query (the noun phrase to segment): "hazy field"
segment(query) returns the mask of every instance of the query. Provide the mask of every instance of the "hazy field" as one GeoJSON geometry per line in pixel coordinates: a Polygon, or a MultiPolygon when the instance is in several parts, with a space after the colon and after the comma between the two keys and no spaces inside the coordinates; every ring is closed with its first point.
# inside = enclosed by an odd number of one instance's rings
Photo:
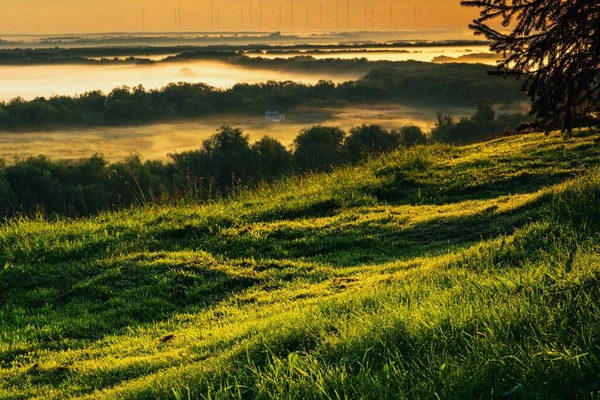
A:
{"type": "MultiPolygon", "coordinates": [[[[364,123],[377,123],[389,129],[396,129],[405,125],[416,125],[427,131],[432,127],[435,121],[437,109],[420,109],[395,105],[374,107],[308,110],[300,110],[287,116],[288,120],[284,123],[268,123],[259,117],[224,116],[172,124],[162,124],[117,128],[98,128],[79,131],[68,130],[44,132],[0,133],[0,159],[4,159],[9,163],[17,158],[21,159],[42,154],[54,159],[77,159],[101,153],[110,161],[119,161],[133,154],[138,154],[144,159],[165,160],[170,153],[200,148],[203,140],[214,134],[217,128],[225,124],[242,128],[255,141],[266,135],[272,136],[288,146],[302,129],[318,124],[334,125],[346,130],[364,123]]],[[[469,109],[457,109],[452,112],[457,117],[467,116],[473,112],[469,109]]]]}

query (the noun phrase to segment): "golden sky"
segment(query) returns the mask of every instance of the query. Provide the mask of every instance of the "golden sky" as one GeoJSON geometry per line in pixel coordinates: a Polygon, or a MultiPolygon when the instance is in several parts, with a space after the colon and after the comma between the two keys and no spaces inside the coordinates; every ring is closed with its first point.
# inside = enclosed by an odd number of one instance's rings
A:
{"type": "MultiPolygon", "coordinates": [[[[181,31],[206,31],[211,29],[210,0],[0,0],[0,34],[50,33],[138,32],[142,30],[142,19],[146,32],[171,31],[176,30],[175,7],[181,7],[181,31]]],[[[464,29],[475,15],[474,11],[461,8],[458,0],[350,0],[350,30],[361,30],[365,29],[365,3],[367,7],[367,28],[372,30],[372,24],[378,30],[390,30],[390,23],[394,30],[414,30],[414,6],[417,5],[417,29],[422,30],[464,29]],[[392,5],[392,19],[390,22],[390,5],[392,5]]],[[[262,2],[262,30],[280,30],[280,5],[281,9],[281,31],[291,31],[291,0],[213,0],[213,29],[217,29],[217,10],[220,10],[220,31],[236,31],[242,29],[242,20],[244,30],[259,30],[260,6],[262,2]]],[[[321,26],[320,8],[323,7],[323,29],[336,30],[336,0],[294,0],[294,30],[319,30],[321,26]]],[[[340,0],[339,5],[339,25],[341,30],[346,30],[348,25],[347,0],[340,0]]]]}

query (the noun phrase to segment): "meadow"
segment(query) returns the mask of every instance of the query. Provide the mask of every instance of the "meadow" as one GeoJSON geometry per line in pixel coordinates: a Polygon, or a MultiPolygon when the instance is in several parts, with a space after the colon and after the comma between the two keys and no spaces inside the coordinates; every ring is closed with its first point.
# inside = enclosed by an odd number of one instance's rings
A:
{"type": "Polygon", "coordinates": [[[0,398],[224,399],[493,398],[597,398],[600,394],[600,133],[594,129],[577,131],[569,141],[557,133],[512,136],[464,147],[436,144],[404,148],[330,173],[294,177],[203,204],[184,202],[178,205],[141,207],[77,220],[44,217],[7,219],[0,227],[0,398]]]}

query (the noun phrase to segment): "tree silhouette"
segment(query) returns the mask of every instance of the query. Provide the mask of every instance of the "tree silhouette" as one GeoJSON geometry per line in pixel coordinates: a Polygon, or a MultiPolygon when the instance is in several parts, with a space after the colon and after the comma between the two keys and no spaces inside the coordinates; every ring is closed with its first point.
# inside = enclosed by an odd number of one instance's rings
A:
{"type": "Polygon", "coordinates": [[[476,35],[483,36],[492,41],[491,50],[503,54],[505,59],[498,62],[498,70],[490,74],[506,77],[526,78],[523,88],[532,101],[531,114],[535,119],[531,127],[549,130],[562,126],[563,132],[571,133],[577,116],[586,116],[599,109],[600,85],[600,0],[465,0],[460,3],[466,7],[480,8],[480,16],[469,25],[476,35]],[[490,27],[490,22],[500,19],[503,29],[490,27]]]}

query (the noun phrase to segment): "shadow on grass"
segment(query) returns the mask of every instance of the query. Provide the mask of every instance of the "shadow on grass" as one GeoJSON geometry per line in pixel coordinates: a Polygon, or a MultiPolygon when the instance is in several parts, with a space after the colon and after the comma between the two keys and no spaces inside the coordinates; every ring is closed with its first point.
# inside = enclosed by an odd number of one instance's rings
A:
{"type": "MultiPolygon", "coordinates": [[[[401,227],[405,221],[399,217],[352,222],[356,214],[349,213],[349,221],[335,220],[321,228],[312,223],[313,218],[298,219],[299,224],[278,224],[257,234],[254,224],[232,221],[230,217],[212,219],[209,224],[192,221],[183,226],[167,227],[158,224],[144,233],[123,231],[119,233],[121,238],[132,236],[127,247],[119,252],[139,252],[141,248],[153,252],[168,252],[186,250],[204,250],[224,260],[251,258],[256,260],[267,259],[281,260],[298,259],[326,263],[333,266],[351,266],[375,262],[380,263],[446,251],[451,246],[463,246],[477,241],[508,233],[521,226],[537,213],[540,207],[547,199],[542,197],[536,201],[501,214],[491,208],[479,214],[460,217],[447,217],[442,215],[411,227],[401,227]]],[[[97,261],[110,255],[104,242],[91,241],[84,246],[71,250],[56,248],[43,248],[39,250],[42,257],[21,270],[22,274],[17,273],[22,267],[11,267],[0,273],[0,288],[5,293],[12,288],[8,281],[22,288],[29,282],[36,282],[44,277],[58,287],[71,282],[79,282],[89,276],[101,276],[106,273],[97,261]],[[82,261],[75,271],[71,265],[78,260],[82,261]],[[9,278],[15,274],[26,278],[9,278]]],[[[134,274],[139,267],[124,266],[119,268],[120,274],[134,274]]],[[[163,268],[152,267],[157,270],[147,276],[160,276],[164,274],[163,268]]],[[[528,180],[533,185],[543,185],[535,180],[528,180]]],[[[547,178],[555,181],[561,178],[554,176],[547,178]]],[[[97,286],[102,289],[105,285],[100,281],[97,286]]],[[[0,304],[5,296],[0,292],[0,304]]],[[[99,237],[98,241],[106,241],[105,237],[99,237]]],[[[106,285],[107,290],[113,290],[111,285],[106,285]]],[[[117,282],[123,282],[119,276],[117,282]]]]}
{"type": "MultiPolygon", "coordinates": [[[[509,153],[501,153],[484,158],[458,164],[450,167],[444,163],[434,163],[412,170],[402,165],[391,166],[376,172],[376,176],[382,180],[383,184],[367,193],[376,197],[378,201],[396,204],[444,204],[476,199],[484,200],[506,195],[532,193],[549,186],[562,183],[600,164],[600,147],[590,143],[583,143],[568,147],[568,143],[546,142],[541,141],[525,154],[519,152],[509,153]]],[[[577,135],[585,138],[588,134],[582,133],[577,135]]]]}
{"type": "MultiPolygon", "coordinates": [[[[39,328],[24,335],[36,335],[30,342],[38,342],[41,348],[60,348],[62,341],[67,338],[73,340],[92,340],[122,331],[128,327],[134,327],[170,318],[175,312],[196,312],[224,301],[247,288],[258,284],[258,279],[234,270],[229,271],[217,265],[209,255],[175,261],[164,258],[162,254],[141,254],[133,258],[115,262],[99,261],[85,265],[77,263],[33,266],[26,268],[13,267],[6,269],[0,274],[1,282],[6,289],[0,295],[5,307],[3,311],[3,325],[8,335],[10,330],[25,331],[28,325],[39,328]]],[[[23,349],[15,349],[14,354],[0,353],[0,364],[11,362],[13,358],[23,353],[23,349]]]]}
{"type": "Polygon", "coordinates": [[[10,365],[21,356],[33,351],[73,349],[110,334],[123,334],[128,327],[141,327],[166,320],[177,313],[194,313],[225,301],[247,289],[264,283],[265,276],[280,282],[298,279],[323,280],[329,277],[318,271],[295,272],[293,263],[299,260],[305,264],[324,265],[343,268],[407,260],[414,257],[446,254],[449,248],[466,247],[479,241],[510,233],[535,217],[549,198],[543,197],[506,212],[499,212],[494,206],[477,213],[458,217],[440,216],[402,229],[403,217],[386,216],[373,220],[337,220],[324,229],[308,224],[280,225],[258,237],[250,230],[242,229],[233,234],[228,230],[210,233],[202,226],[197,232],[192,227],[162,231],[163,239],[148,247],[145,252],[121,259],[97,259],[89,262],[39,263],[25,267],[11,266],[0,271],[0,302],[3,306],[3,326],[8,336],[27,335],[28,348],[16,347],[0,353],[0,366],[10,365]],[[243,265],[242,259],[253,259],[254,265],[243,265]],[[27,326],[37,326],[36,331],[27,330],[27,326]]]}
{"type": "Polygon", "coordinates": [[[391,204],[410,204],[429,205],[450,204],[470,200],[488,200],[507,195],[524,194],[534,193],[550,185],[558,184],[573,178],[574,173],[564,172],[549,173],[542,171],[535,173],[524,171],[514,175],[481,182],[462,182],[457,179],[453,184],[421,183],[409,179],[400,172],[396,175],[390,178],[389,182],[376,189],[372,193],[379,201],[391,204]]]}
{"type": "MultiPolygon", "coordinates": [[[[490,207],[480,213],[457,217],[440,216],[409,227],[400,226],[407,221],[404,217],[393,217],[387,216],[381,219],[354,222],[334,221],[329,225],[323,227],[310,224],[288,225],[281,225],[258,236],[250,230],[239,230],[234,233],[218,234],[203,236],[191,232],[188,238],[180,237],[169,245],[184,248],[193,248],[198,246],[216,256],[235,259],[252,258],[258,261],[263,259],[280,260],[300,260],[338,267],[349,267],[372,263],[382,263],[428,255],[444,254],[451,247],[467,246],[481,240],[512,233],[515,229],[523,226],[539,213],[540,208],[547,202],[547,197],[543,197],[506,212],[498,212],[496,207],[490,207]]],[[[163,242],[160,246],[163,250],[167,244],[163,242]]]]}

